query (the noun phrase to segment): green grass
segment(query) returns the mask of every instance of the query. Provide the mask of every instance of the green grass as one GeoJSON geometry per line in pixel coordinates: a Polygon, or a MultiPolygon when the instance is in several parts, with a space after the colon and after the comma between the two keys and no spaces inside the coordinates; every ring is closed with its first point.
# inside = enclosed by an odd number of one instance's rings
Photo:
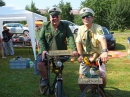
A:
{"type": "MultiPolygon", "coordinates": [[[[33,54],[31,49],[26,48],[20,49],[22,48],[15,48],[15,56],[7,56],[7,58],[5,59],[0,58],[0,97],[47,97],[42,95],[41,95],[39,91],[39,76],[35,75],[34,76],[34,72],[33,68],[21,69],[10,69],[9,64],[9,60],[19,55],[23,57],[24,58],[31,58],[31,60],[34,60],[33,54]]],[[[105,89],[107,97],[130,97],[130,91],[129,93],[130,87],[130,83],[129,85],[130,79],[130,57],[126,56],[126,57],[117,58],[109,59],[108,63],[106,64],[107,72],[107,85],[105,89]]],[[[77,97],[80,95],[80,91],[78,85],[78,76],[79,64],[76,62],[72,63],[70,62],[66,62],[64,65],[63,78],[64,76],[64,90],[67,96],[68,97],[77,97]]],[[[126,40],[128,36],[124,36],[124,35],[119,37],[119,36],[115,34],[117,45],[116,50],[127,52],[127,44],[126,40]]]]}
{"type": "Polygon", "coordinates": [[[117,31],[112,31],[110,32],[118,33],[123,34],[121,33],[129,34],[130,32],[130,30],[124,30],[123,32],[117,31]]]}
{"type": "Polygon", "coordinates": [[[122,35],[114,34],[114,36],[116,39],[116,50],[126,51],[128,46],[127,41],[127,35],[122,35]]]}

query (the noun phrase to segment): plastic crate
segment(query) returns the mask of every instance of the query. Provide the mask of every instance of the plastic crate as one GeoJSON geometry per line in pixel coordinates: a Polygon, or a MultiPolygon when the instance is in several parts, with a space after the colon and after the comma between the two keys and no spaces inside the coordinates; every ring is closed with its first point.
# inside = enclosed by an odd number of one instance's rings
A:
{"type": "Polygon", "coordinates": [[[28,62],[26,58],[21,58],[23,59],[17,60],[14,59],[10,60],[10,68],[13,69],[21,69],[28,68],[28,62]]]}

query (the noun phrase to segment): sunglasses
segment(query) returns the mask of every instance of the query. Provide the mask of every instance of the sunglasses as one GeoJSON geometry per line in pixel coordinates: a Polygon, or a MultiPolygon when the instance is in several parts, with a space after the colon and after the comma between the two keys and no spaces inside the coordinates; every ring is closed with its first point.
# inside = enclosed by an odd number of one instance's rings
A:
{"type": "Polygon", "coordinates": [[[83,16],[82,19],[89,18],[93,17],[90,15],[86,15],[88,16],[83,16]]]}
{"type": "Polygon", "coordinates": [[[59,18],[58,15],[52,15],[52,18],[59,18]]]}

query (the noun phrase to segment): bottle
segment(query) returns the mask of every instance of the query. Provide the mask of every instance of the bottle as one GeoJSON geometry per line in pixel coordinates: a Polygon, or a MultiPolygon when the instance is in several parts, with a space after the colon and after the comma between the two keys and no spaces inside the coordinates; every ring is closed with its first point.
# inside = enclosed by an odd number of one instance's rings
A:
{"type": "Polygon", "coordinates": [[[34,63],[34,73],[35,75],[39,75],[39,72],[37,68],[37,60],[35,60],[34,63]]]}
{"type": "Polygon", "coordinates": [[[31,67],[30,66],[30,58],[27,58],[27,68],[31,67]]]}
{"type": "Polygon", "coordinates": [[[33,66],[33,62],[31,60],[29,64],[30,68],[34,67],[33,66]]]}

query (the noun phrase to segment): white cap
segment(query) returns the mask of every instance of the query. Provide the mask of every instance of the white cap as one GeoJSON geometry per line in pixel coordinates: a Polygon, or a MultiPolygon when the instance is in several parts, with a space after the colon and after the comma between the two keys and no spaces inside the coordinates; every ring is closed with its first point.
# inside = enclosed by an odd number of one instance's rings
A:
{"type": "Polygon", "coordinates": [[[59,15],[62,11],[61,12],[60,8],[56,7],[51,7],[48,11],[48,13],[51,13],[49,14],[54,13],[59,13],[59,15]]]}
{"type": "Polygon", "coordinates": [[[93,10],[87,7],[84,8],[83,7],[80,11],[80,14],[83,18],[84,15],[88,15],[85,13],[88,13],[89,16],[89,13],[94,16],[94,14],[95,14],[93,10]]]}

